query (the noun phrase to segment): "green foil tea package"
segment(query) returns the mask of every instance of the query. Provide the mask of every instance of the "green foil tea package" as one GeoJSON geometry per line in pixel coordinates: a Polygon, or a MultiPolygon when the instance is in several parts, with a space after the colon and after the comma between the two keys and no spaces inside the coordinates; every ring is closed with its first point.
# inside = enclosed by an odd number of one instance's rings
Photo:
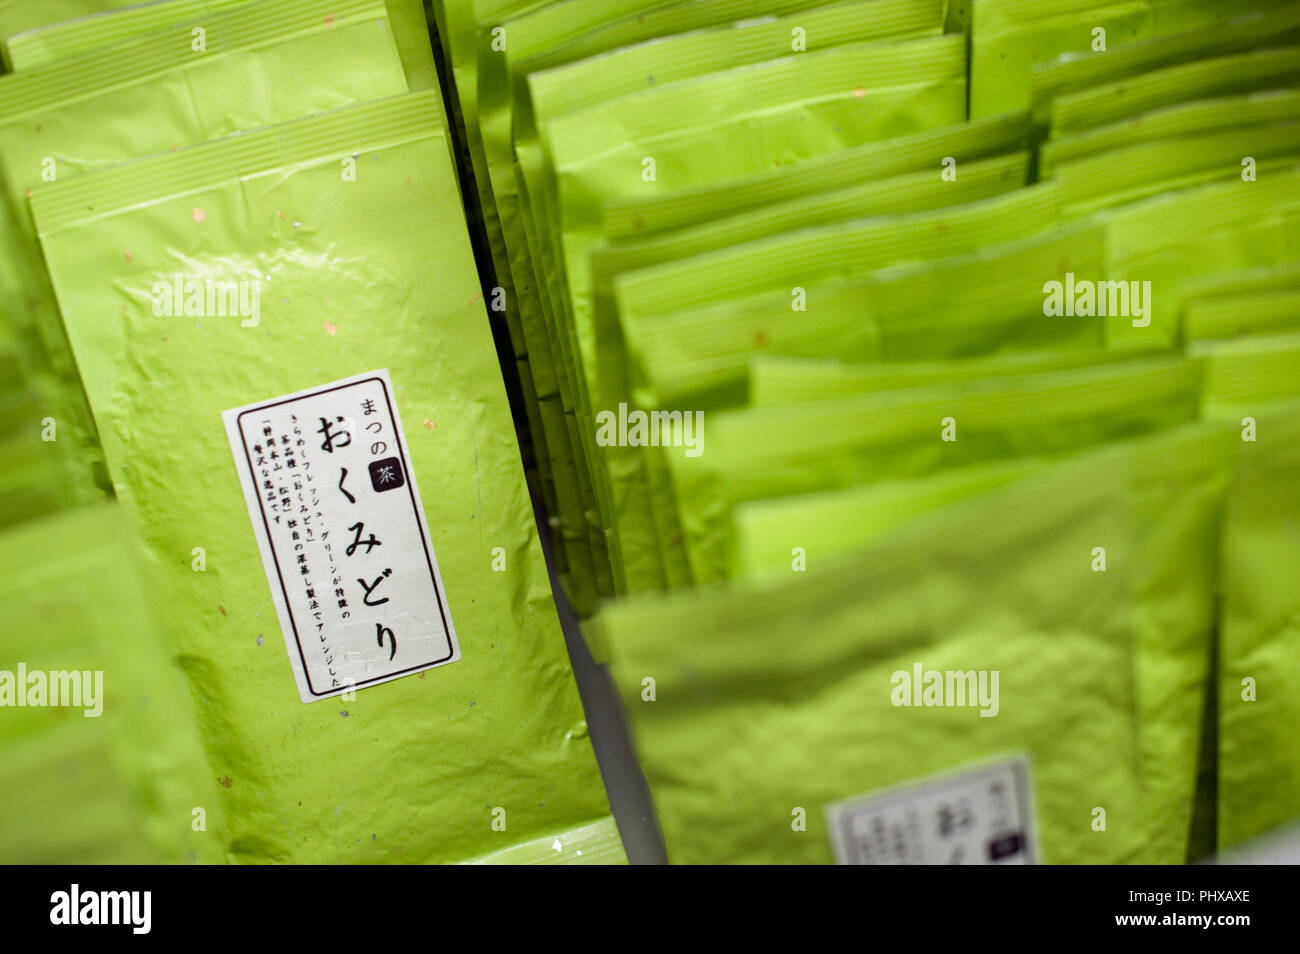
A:
{"type": "Polygon", "coordinates": [[[186,672],[210,769],[221,781],[225,853],[240,862],[619,861],[623,853],[588,740],[538,541],[501,378],[476,282],[438,97],[433,91],[400,96],[181,150],[36,190],[32,211],[119,496],[144,535],[151,601],[186,672]]]}
{"type": "MultiPolygon", "coordinates": [[[[1196,424],[1031,469],[1021,478],[919,515],[817,571],[613,606],[599,618],[673,861],[681,863],[827,863],[859,840],[852,817],[847,834],[836,828],[862,804],[866,861],[925,862],[1178,863],[1185,859],[1213,615],[1211,592],[1219,508],[1228,476],[1228,447],[1222,428],[1196,424]],[[893,792],[916,812],[921,793],[935,775],[954,780],[984,763],[1027,762],[1029,781],[993,842],[1017,835],[999,857],[953,857],[916,827],[894,844],[873,843],[870,804],[879,792],[893,792]]],[[[882,817],[887,829],[904,820],[882,817]]]]}

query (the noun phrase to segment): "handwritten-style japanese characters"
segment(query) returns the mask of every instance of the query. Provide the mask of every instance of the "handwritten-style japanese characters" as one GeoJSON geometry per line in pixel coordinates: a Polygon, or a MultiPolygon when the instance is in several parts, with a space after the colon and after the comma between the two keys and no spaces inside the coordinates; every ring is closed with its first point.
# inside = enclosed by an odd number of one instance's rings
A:
{"type": "Polygon", "coordinates": [[[447,604],[386,372],[377,372],[225,413],[227,430],[303,701],[311,701],[457,660],[459,653],[447,604]]]}

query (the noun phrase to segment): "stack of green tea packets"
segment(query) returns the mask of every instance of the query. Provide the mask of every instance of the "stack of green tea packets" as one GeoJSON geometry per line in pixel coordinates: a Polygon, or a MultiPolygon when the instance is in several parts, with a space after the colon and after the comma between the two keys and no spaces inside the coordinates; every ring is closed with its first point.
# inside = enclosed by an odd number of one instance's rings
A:
{"type": "Polygon", "coordinates": [[[95,439],[75,368],[44,272],[25,200],[37,186],[71,179],[78,174],[187,144],[367,98],[402,92],[406,86],[393,37],[384,16],[383,0],[332,4],[304,2],[246,4],[203,20],[205,26],[164,26],[105,49],[97,48],[0,79],[0,170],[4,173],[5,200],[14,208],[15,234],[8,236],[0,271],[25,286],[49,368],[51,417],[62,430],[57,447],[76,447],[81,460],[92,460],[95,439]],[[294,81],[319,56],[340,57],[340,66],[316,83],[294,81]],[[255,87],[268,81],[278,86],[275,97],[255,95],[255,87]],[[228,65],[232,57],[246,64],[246,71],[228,65]]]}
{"type": "Polygon", "coordinates": [[[35,519],[0,533],[0,614],[6,635],[0,657],[0,775],[4,780],[0,823],[4,836],[0,855],[6,863],[223,863],[221,788],[205,762],[198,724],[180,671],[166,648],[137,568],[142,559],[129,523],[115,504],[102,504],[35,519]]]}
{"type": "Polygon", "coordinates": [[[1294,334],[1300,327],[1293,277],[1300,260],[1296,201],[1300,198],[1300,101],[1296,97],[1300,10],[1253,3],[1212,27],[1183,24],[1170,36],[1115,48],[1116,69],[1106,70],[1105,58],[1078,54],[1039,66],[1033,76],[1034,113],[1045,138],[1039,154],[1041,175],[1066,182],[1085,207],[1125,200],[1110,216],[1109,268],[1151,282],[1151,327],[1116,327],[1111,344],[1128,348],[1155,334],[1204,361],[1203,415],[1227,422],[1237,432],[1236,479],[1222,514],[1218,627],[1211,683],[1211,731],[1204,774],[1213,781],[1202,827],[1216,833],[1220,849],[1269,832],[1300,814],[1300,795],[1284,728],[1296,678],[1293,585],[1300,548],[1296,541],[1294,430],[1300,415],[1300,378],[1294,334]]]}
{"type": "MultiPolygon", "coordinates": [[[[158,622],[159,646],[120,686],[154,672],[182,676],[194,705],[171,720],[202,758],[170,767],[174,804],[213,805],[205,835],[156,798],[115,836],[180,861],[620,861],[624,859],[573,686],[531,504],[548,520],[556,574],[620,692],[673,862],[1187,863],[1300,817],[1300,756],[1290,744],[1300,666],[1300,8],[1275,0],[432,0],[429,24],[419,0],[170,0],[148,4],[0,0],[0,282],[3,466],[0,557],[61,526],[100,539],[109,519],[144,556],[121,613],[158,622]]],[[[96,737],[122,806],[141,785],[130,720],[96,737]]],[[[113,705],[114,627],[83,640],[113,705]]],[[[47,577],[69,587],[70,556],[54,550],[47,577]]],[[[1,601],[16,620],[35,612],[18,594],[1,601]]],[[[15,780],[47,769],[14,756],[15,780]]]]}
{"type": "MultiPolygon", "coordinates": [[[[1201,746],[1238,753],[1217,784],[1222,838],[1243,838],[1228,822],[1279,759],[1242,740],[1260,706],[1205,729],[1256,643],[1280,659],[1285,635],[1232,620],[1265,610],[1232,591],[1254,537],[1237,502],[1239,471],[1289,497],[1278,460],[1249,472],[1231,440],[1243,398],[1284,419],[1300,385],[1294,377],[1296,202],[1300,195],[1299,12],[1285,2],[1030,3],[1026,0],[691,3],[497,3],[435,2],[507,307],[516,309],[552,469],[570,593],[581,613],[603,606],[585,635],[620,683],[674,860],[881,860],[875,832],[903,822],[871,801],[875,789],[920,812],[939,774],[987,759],[1031,757],[998,777],[998,791],[1031,791],[1012,811],[1021,847],[992,860],[1186,862],[1216,768],[1201,746]],[[902,658],[1024,682],[1023,711],[945,722],[883,704],[902,658]],[[1057,688],[1099,663],[1108,645],[1131,662],[1105,691],[1114,750],[1104,770],[1038,747],[1073,719],[1057,688]],[[1026,640],[1025,617],[1046,612],[1052,623],[1026,640]],[[1095,595],[1119,574],[1124,594],[1095,595]]],[[[943,844],[921,841],[904,854],[933,861],[943,844]]],[[[1277,572],[1300,571],[1293,545],[1277,572]]],[[[1268,819],[1300,816],[1294,803],[1268,819]]]]}
{"type": "Polygon", "coordinates": [[[1180,862],[1185,853],[1212,601],[1217,516],[1227,473],[1228,435],[1212,425],[1192,424],[1049,463],[1020,463],[1011,473],[962,468],[942,477],[879,486],[878,508],[851,512],[842,535],[857,537],[857,548],[845,556],[823,556],[813,532],[785,566],[808,560],[807,570],[653,601],[643,597],[609,609],[601,618],[672,858],[685,861],[819,862],[848,856],[864,862],[1057,863],[1180,862]],[[985,762],[999,769],[992,782],[980,777],[985,762]]]}
{"type": "MultiPolygon", "coordinates": [[[[79,788],[46,812],[118,812],[94,858],[264,862],[622,862],[625,857],[590,744],[549,584],[483,290],[479,284],[427,20],[419,0],[176,0],[116,10],[112,4],[10,3],[0,5],[0,38],[13,74],[0,77],[0,158],[6,226],[0,252],[0,361],[15,374],[5,378],[5,523],[21,523],[3,550],[13,557],[52,538],[118,538],[142,556],[101,555],[121,568],[121,601],[103,601],[99,623],[50,663],[27,642],[10,640],[5,659],[102,672],[105,711],[129,711],[155,678],[182,682],[194,706],[152,711],[189,739],[184,792],[141,797],[136,763],[150,751],[145,729],[72,732],[60,743],[124,780],[95,803],[79,788]],[[115,494],[113,533],[84,504],[115,494]],[[141,639],[143,613],[158,621],[158,652],[141,639]]],[[[54,547],[5,603],[11,631],[88,573],[110,591],[120,577],[54,547]]],[[[37,779],[48,767],[15,735],[5,777],[37,779]]],[[[72,861],[83,848],[23,842],[19,857],[72,861]]],[[[13,812],[14,824],[44,823],[35,801],[13,812]]]]}

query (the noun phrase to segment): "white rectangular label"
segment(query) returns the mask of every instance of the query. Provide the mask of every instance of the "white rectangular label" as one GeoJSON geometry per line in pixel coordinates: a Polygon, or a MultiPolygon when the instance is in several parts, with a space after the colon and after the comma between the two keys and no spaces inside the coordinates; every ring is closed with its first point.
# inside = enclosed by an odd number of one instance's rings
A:
{"type": "Polygon", "coordinates": [[[837,861],[842,864],[1035,864],[1037,860],[1032,818],[1028,759],[1018,757],[839,802],[826,807],[826,819],[837,861]]]}
{"type": "Polygon", "coordinates": [[[386,370],[381,370],[225,412],[223,418],[302,701],[310,702],[459,660],[458,645],[386,370]]]}

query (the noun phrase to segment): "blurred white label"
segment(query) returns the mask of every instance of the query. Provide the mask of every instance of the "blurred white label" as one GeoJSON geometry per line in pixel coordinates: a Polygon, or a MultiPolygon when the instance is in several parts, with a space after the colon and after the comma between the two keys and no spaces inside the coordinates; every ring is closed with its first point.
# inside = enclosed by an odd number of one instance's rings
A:
{"type": "Polygon", "coordinates": [[[1037,864],[1033,832],[1032,801],[1028,761],[1022,756],[837,802],[826,808],[826,819],[837,861],[842,864],[1037,864]]]}

